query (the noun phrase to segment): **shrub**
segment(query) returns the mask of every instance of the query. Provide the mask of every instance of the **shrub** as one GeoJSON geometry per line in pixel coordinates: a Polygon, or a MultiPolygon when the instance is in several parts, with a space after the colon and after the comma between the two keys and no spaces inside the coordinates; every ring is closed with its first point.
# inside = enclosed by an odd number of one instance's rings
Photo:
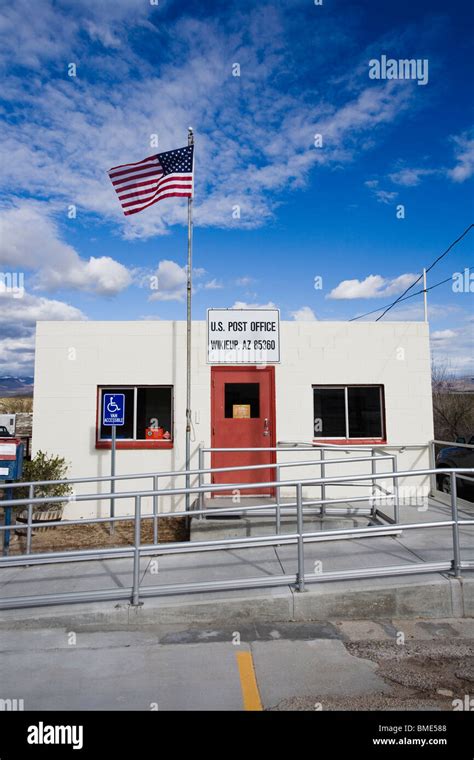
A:
{"type": "MultiPolygon", "coordinates": [[[[59,456],[50,455],[39,450],[36,455],[29,461],[24,462],[21,481],[25,482],[34,481],[61,480],[67,477],[69,466],[65,459],[59,456]]],[[[35,486],[34,492],[34,496],[39,498],[49,496],[53,497],[66,496],[72,493],[73,489],[71,484],[62,484],[35,486]]],[[[61,508],[62,503],[58,502],[54,503],[45,503],[41,505],[35,505],[35,511],[47,511],[61,508]]],[[[29,487],[15,489],[19,498],[28,498],[29,494],[29,487]]]]}

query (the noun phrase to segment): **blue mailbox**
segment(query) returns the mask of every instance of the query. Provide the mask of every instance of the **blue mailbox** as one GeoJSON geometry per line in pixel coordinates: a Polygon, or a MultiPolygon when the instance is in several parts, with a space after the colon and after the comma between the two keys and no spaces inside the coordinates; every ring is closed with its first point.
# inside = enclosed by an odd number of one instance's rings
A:
{"type": "MultiPolygon", "coordinates": [[[[3,493],[3,499],[7,500],[15,498],[12,492],[17,489],[8,488],[8,483],[17,481],[22,477],[24,446],[19,438],[0,438],[0,488],[3,493]]],[[[3,531],[3,554],[7,555],[10,542],[10,530],[3,531]]],[[[11,525],[12,506],[4,509],[4,526],[11,525]]]]}

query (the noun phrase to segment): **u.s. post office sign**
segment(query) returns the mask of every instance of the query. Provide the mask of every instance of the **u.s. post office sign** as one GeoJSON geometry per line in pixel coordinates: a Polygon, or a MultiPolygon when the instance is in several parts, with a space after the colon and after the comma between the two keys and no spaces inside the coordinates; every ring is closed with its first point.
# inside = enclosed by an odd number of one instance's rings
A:
{"type": "Polygon", "coordinates": [[[207,316],[207,339],[208,363],[217,364],[267,364],[280,362],[280,334],[279,309],[208,309],[207,316]]]}

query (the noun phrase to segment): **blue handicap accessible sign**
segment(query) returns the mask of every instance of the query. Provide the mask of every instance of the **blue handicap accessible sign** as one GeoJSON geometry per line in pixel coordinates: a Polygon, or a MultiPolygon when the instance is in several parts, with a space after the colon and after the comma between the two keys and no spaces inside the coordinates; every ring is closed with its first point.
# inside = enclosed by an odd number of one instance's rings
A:
{"type": "Polygon", "coordinates": [[[125,394],[121,393],[117,393],[111,394],[107,393],[103,395],[103,417],[102,424],[105,426],[120,426],[124,425],[125,419],[125,394]]]}

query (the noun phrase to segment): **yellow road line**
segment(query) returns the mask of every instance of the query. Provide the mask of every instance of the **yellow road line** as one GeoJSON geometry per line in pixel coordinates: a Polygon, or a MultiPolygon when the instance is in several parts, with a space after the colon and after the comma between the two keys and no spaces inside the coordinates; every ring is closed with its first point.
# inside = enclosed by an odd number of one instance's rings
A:
{"type": "Polygon", "coordinates": [[[237,661],[239,670],[244,709],[247,711],[263,711],[256,679],[252,655],[249,651],[245,651],[236,652],[237,661]]]}

